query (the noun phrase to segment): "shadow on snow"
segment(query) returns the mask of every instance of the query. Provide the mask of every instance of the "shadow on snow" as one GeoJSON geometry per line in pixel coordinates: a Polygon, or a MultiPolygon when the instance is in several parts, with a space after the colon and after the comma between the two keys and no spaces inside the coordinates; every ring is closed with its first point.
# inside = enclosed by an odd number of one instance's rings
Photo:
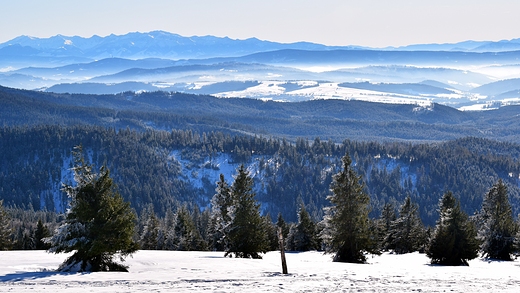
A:
{"type": "MultiPolygon", "coordinates": [[[[76,274],[78,273],[73,273],[54,271],[50,271],[52,270],[47,271],[43,270],[44,271],[34,272],[21,272],[8,274],[1,276],[0,277],[0,282],[17,282],[31,280],[40,279],[49,277],[57,275],[67,275],[76,274]]],[[[83,273],[81,274],[85,274],[87,273],[83,273]]]]}

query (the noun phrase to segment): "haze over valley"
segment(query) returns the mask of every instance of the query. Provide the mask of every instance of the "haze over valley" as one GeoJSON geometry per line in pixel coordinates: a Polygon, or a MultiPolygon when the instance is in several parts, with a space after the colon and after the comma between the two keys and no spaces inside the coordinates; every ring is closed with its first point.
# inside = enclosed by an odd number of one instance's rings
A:
{"type": "Polygon", "coordinates": [[[495,109],[502,106],[519,104],[520,100],[520,39],[496,42],[486,41],[472,41],[450,44],[428,44],[378,49],[356,46],[327,46],[308,42],[290,43],[277,43],[253,38],[242,40],[210,36],[198,37],[186,37],[162,31],[85,38],[58,35],[50,38],[17,37],[0,45],[0,85],[15,88],[61,93],[114,94],[128,91],[139,92],[167,91],[208,95],[225,98],[235,97],[290,102],[324,99],[356,100],[400,104],[413,104],[425,106],[437,103],[463,110],[495,109]]]}

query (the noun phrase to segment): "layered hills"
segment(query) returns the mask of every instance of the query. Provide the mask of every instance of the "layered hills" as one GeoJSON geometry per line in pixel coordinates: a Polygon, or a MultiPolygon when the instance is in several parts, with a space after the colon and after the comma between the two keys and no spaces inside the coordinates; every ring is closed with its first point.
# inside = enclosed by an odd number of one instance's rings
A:
{"type": "Polygon", "coordinates": [[[514,213],[520,210],[520,156],[519,53],[516,49],[518,40],[497,43],[479,42],[378,49],[354,47],[330,47],[309,43],[281,44],[253,39],[243,40],[209,37],[184,37],[163,32],[86,38],[60,36],[44,39],[21,37],[0,45],[0,177],[0,197],[7,206],[25,209],[63,211],[68,201],[60,191],[60,184],[71,180],[71,149],[81,143],[96,166],[107,164],[123,195],[137,212],[152,207],[160,216],[185,203],[194,211],[208,208],[220,172],[230,181],[239,164],[245,164],[254,177],[256,191],[264,214],[281,214],[290,221],[295,221],[298,204],[304,203],[314,219],[321,219],[332,177],[341,167],[341,157],[349,152],[371,195],[372,216],[377,217],[384,203],[400,204],[407,195],[420,205],[421,218],[428,226],[435,223],[439,197],[447,190],[453,191],[469,215],[479,210],[483,194],[500,178],[507,182],[514,213]]]}
{"type": "Polygon", "coordinates": [[[281,101],[303,101],[317,99],[338,99],[407,104],[439,103],[463,110],[480,110],[518,103],[520,86],[519,43],[518,39],[498,42],[464,42],[456,44],[427,44],[396,48],[337,47],[304,42],[285,44],[255,39],[239,40],[209,36],[187,37],[160,31],[146,33],[133,33],[117,36],[69,37],[60,35],[44,39],[21,36],[0,45],[0,85],[17,88],[63,93],[114,94],[126,91],[163,91],[214,95],[221,97],[243,97],[281,101]],[[434,88],[424,88],[425,83],[434,88]]]}

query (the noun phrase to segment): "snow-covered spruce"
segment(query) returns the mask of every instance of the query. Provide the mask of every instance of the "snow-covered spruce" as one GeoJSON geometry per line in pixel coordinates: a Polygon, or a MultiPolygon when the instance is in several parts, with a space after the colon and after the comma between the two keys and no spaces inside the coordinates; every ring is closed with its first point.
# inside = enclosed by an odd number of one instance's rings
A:
{"type": "Polygon", "coordinates": [[[482,242],[481,249],[483,256],[493,259],[505,260],[507,261],[512,260],[512,255],[515,249],[514,244],[514,239],[518,228],[513,218],[511,205],[509,201],[507,187],[500,178],[485,195],[483,200],[481,212],[478,216],[479,229],[478,236],[482,242]]]}
{"type": "Polygon", "coordinates": [[[261,253],[266,253],[269,248],[268,236],[265,228],[264,221],[260,213],[260,205],[255,199],[256,194],[253,190],[253,179],[243,165],[238,168],[237,174],[231,188],[232,206],[228,209],[230,221],[227,230],[228,246],[226,249],[226,256],[234,255],[241,258],[252,258],[257,259],[262,258],[261,253]]]}
{"type": "Polygon", "coordinates": [[[361,177],[352,169],[350,156],[347,153],[342,159],[344,169],[335,175],[331,186],[332,194],[328,198],[332,205],[326,209],[326,214],[323,221],[324,228],[322,232],[322,238],[326,248],[326,252],[335,254],[334,261],[341,262],[364,263],[366,260],[366,252],[375,252],[376,246],[373,242],[369,229],[369,205],[370,199],[368,194],[364,190],[364,184],[361,180],[361,177]]]}
{"type": "Polygon", "coordinates": [[[67,212],[65,223],[57,229],[56,234],[44,240],[51,245],[49,252],[58,253],[74,253],[60,266],[59,271],[126,271],[127,267],[113,260],[114,256],[118,255],[121,262],[127,256],[135,252],[139,246],[133,241],[135,216],[130,207],[129,203],[124,202],[120,194],[116,191],[108,170],[105,166],[100,169],[100,173],[94,173],[92,165],[86,163],[82,153],[82,147],[78,146],[74,151],[75,165],[73,169],[76,186],[64,184],[63,190],[70,196],[70,208],[67,212]]]}

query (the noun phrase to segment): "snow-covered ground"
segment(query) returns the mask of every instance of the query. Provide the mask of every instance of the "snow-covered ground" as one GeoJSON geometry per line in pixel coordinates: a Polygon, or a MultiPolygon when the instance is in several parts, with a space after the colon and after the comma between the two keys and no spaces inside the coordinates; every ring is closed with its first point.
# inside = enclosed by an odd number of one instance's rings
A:
{"type": "Polygon", "coordinates": [[[480,259],[472,260],[469,267],[447,267],[430,265],[429,260],[425,255],[416,253],[403,255],[384,254],[380,256],[369,257],[368,264],[332,263],[329,255],[318,252],[287,253],[288,275],[281,274],[281,264],[279,251],[267,253],[262,260],[224,258],[222,252],[139,251],[125,262],[129,267],[130,273],[109,272],[64,274],[52,271],[67,257],[61,254],[55,255],[40,251],[0,251],[0,292],[197,292],[201,291],[218,292],[520,292],[520,265],[519,261],[509,262],[492,262],[480,259]]]}
{"type": "MultiPolygon", "coordinates": [[[[213,94],[214,96],[228,98],[234,97],[251,98],[270,97],[270,99],[277,101],[283,101],[290,97],[304,97],[303,100],[322,99],[332,99],[355,100],[384,103],[430,105],[432,102],[432,97],[428,97],[419,95],[409,95],[390,93],[385,93],[376,91],[343,87],[339,86],[339,83],[320,83],[314,82],[316,86],[306,87],[302,85],[312,84],[314,81],[299,81],[299,83],[304,88],[290,91],[286,91],[281,85],[285,84],[285,81],[260,81],[259,85],[240,91],[234,91],[218,93],[213,94]]],[[[462,99],[464,95],[453,95],[458,99],[462,99]]],[[[438,98],[445,98],[440,96],[438,98]]]]}

